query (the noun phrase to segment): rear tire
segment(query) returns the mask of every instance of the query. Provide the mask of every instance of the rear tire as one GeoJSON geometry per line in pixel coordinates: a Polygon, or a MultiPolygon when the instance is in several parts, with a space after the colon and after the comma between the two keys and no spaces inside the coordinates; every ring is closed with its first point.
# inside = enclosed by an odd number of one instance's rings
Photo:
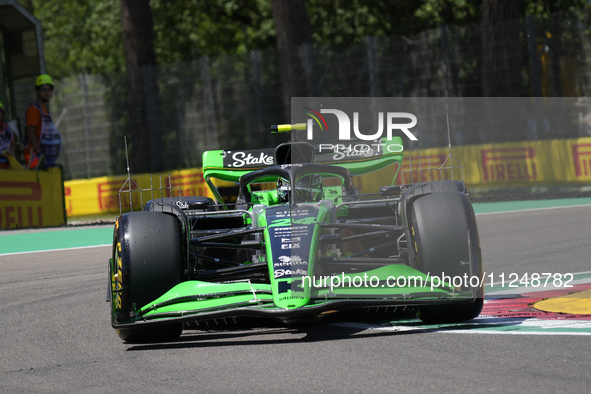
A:
{"type": "MultiPolygon", "coordinates": [[[[183,264],[180,223],[176,216],[160,212],[133,212],[125,214],[118,219],[115,232],[114,253],[115,268],[117,275],[115,286],[116,292],[112,298],[115,303],[115,320],[119,323],[129,322],[134,316],[136,311],[161,296],[182,281],[183,264]]],[[[148,342],[156,340],[168,340],[178,338],[182,330],[182,324],[173,324],[154,327],[118,329],[117,332],[121,339],[130,342],[148,342]]]]}
{"type": "MultiPolygon", "coordinates": [[[[415,250],[417,266],[421,272],[441,277],[444,273],[446,277],[463,276],[468,270],[465,263],[472,261],[472,275],[482,276],[481,251],[473,208],[465,194],[451,192],[437,192],[421,196],[413,202],[410,215],[411,221],[412,246],[415,250]]],[[[483,288],[475,288],[475,298],[472,302],[463,303],[419,306],[417,316],[426,323],[430,324],[460,322],[475,318],[480,314],[483,304],[483,288]]]]}

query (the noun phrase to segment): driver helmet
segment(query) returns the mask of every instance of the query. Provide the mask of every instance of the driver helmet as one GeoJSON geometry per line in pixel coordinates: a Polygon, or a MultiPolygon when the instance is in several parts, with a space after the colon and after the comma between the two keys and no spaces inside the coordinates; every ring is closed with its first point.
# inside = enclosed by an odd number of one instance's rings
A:
{"type": "MultiPolygon", "coordinates": [[[[297,202],[316,202],[322,200],[323,190],[322,176],[319,174],[310,174],[312,175],[307,175],[301,178],[296,182],[295,189],[295,193],[297,202]]],[[[291,191],[291,186],[289,181],[283,178],[279,178],[277,182],[277,190],[278,200],[281,202],[285,202],[289,201],[289,195],[291,191]]]]}
{"type": "Polygon", "coordinates": [[[312,174],[303,177],[299,179],[296,183],[295,190],[296,197],[299,202],[315,202],[319,201],[322,197],[323,192],[322,183],[322,178],[320,174],[312,174]]]}

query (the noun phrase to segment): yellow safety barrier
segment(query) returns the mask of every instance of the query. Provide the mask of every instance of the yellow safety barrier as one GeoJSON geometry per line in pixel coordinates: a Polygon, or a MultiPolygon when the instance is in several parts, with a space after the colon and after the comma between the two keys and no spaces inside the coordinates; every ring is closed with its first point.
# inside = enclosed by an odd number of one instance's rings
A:
{"type": "MultiPolygon", "coordinates": [[[[464,168],[464,178],[469,187],[497,187],[545,185],[584,184],[591,182],[591,138],[505,143],[452,147],[452,154],[464,168]]],[[[118,193],[126,180],[127,176],[117,176],[65,182],[66,210],[68,216],[84,215],[119,211],[119,198],[118,193]]],[[[439,172],[435,169],[444,164],[449,152],[447,148],[406,151],[401,170],[394,184],[406,184],[439,179],[450,179],[450,171],[439,172]],[[424,170],[430,163],[432,171],[418,172],[419,166],[424,170]],[[414,171],[410,174],[411,162],[414,171]]],[[[171,172],[171,183],[173,187],[179,186],[183,196],[212,196],[204,181],[202,169],[189,169],[171,172]]],[[[355,184],[363,191],[375,191],[381,186],[389,184],[396,170],[395,165],[379,171],[354,178],[355,184]]],[[[133,180],[143,189],[148,189],[150,185],[149,175],[133,175],[133,180]]],[[[125,212],[130,209],[129,194],[124,194],[122,200],[122,207],[125,212]]],[[[133,207],[139,207],[140,199],[139,193],[131,193],[133,207]]],[[[163,189],[170,187],[167,174],[162,176],[163,189]]],[[[153,180],[154,187],[160,188],[159,177],[154,175],[153,180]]],[[[151,198],[150,194],[144,193],[142,199],[144,203],[151,198]]],[[[454,170],[454,179],[458,178],[462,173],[458,170],[454,170]]],[[[162,195],[169,196],[168,191],[164,190],[162,195]]]]}
{"type": "MultiPolygon", "coordinates": [[[[591,180],[591,138],[582,138],[578,139],[550,140],[452,147],[452,155],[464,168],[464,180],[469,187],[497,187],[549,185],[586,184],[591,180]]],[[[447,147],[421,150],[405,151],[402,167],[395,184],[407,184],[440,179],[450,179],[450,171],[437,172],[435,169],[443,165],[449,153],[447,147]],[[425,171],[430,162],[433,171],[425,171]],[[413,172],[408,172],[412,166],[413,172]],[[424,171],[419,172],[420,167],[424,171]]],[[[375,190],[380,186],[384,186],[385,179],[391,179],[395,171],[395,166],[371,174],[365,175],[355,182],[366,191],[375,190]]],[[[459,170],[454,170],[455,179],[462,174],[459,170]]]]}
{"type": "Polygon", "coordinates": [[[66,210],[68,216],[74,216],[107,213],[118,213],[120,202],[123,212],[130,211],[133,204],[133,210],[139,210],[141,203],[145,204],[151,198],[179,196],[179,187],[181,196],[204,196],[211,197],[211,194],[205,183],[201,169],[188,169],[186,170],[174,171],[170,173],[170,180],[168,174],[153,175],[151,182],[148,174],[133,175],[131,184],[132,192],[128,192],[130,184],[126,184],[127,176],[103,177],[84,180],[74,180],[65,182],[66,210]],[[156,190],[139,193],[137,187],[145,190],[152,188],[156,190]],[[119,200],[119,192],[125,184],[124,192],[119,200]]]}
{"type": "Polygon", "coordinates": [[[55,167],[48,170],[32,171],[0,170],[0,229],[9,229],[39,227],[60,226],[64,225],[66,218],[64,212],[64,192],[61,168],[55,167]]]}

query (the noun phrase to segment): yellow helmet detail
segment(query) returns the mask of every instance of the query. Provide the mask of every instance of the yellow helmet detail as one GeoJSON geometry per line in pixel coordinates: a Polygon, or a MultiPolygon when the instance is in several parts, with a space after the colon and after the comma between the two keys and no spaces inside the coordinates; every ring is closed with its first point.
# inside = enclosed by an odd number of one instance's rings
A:
{"type": "Polygon", "coordinates": [[[51,85],[52,87],[54,86],[52,78],[47,74],[42,74],[37,77],[35,85],[36,88],[46,84],[51,85]]]}

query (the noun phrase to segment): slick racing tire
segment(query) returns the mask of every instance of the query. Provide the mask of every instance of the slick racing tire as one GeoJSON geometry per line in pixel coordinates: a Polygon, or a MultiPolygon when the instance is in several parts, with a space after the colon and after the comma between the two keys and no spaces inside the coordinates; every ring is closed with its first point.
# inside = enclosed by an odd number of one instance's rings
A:
{"type": "MultiPolygon", "coordinates": [[[[470,261],[472,265],[471,275],[482,277],[481,252],[475,218],[473,209],[466,195],[456,192],[437,192],[421,196],[414,201],[411,208],[411,232],[412,244],[416,257],[416,264],[421,272],[441,278],[443,274],[451,278],[458,276],[463,277],[465,273],[470,273],[468,265],[470,261]]],[[[428,305],[418,307],[417,315],[424,322],[430,324],[459,322],[473,319],[480,314],[483,304],[483,290],[481,286],[473,289],[475,297],[473,301],[463,303],[428,305]]],[[[462,289],[469,289],[469,284],[462,289]]]]}
{"type": "Polygon", "coordinates": [[[418,188],[411,192],[409,197],[416,197],[434,192],[452,192],[454,191],[465,194],[469,191],[463,181],[440,180],[442,181],[434,181],[427,183],[427,185],[418,188]]]}
{"type": "MultiPolygon", "coordinates": [[[[134,316],[135,312],[150,302],[155,300],[182,281],[183,260],[180,223],[176,216],[160,212],[132,212],[123,215],[117,220],[114,237],[114,248],[113,257],[115,274],[114,281],[115,291],[112,297],[116,322],[121,323],[129,322],[134,316]]],[[[181,334],[182,324],[151,327],[118,329],[117,332],[121,339],[130,342],[145,342],[176,339],[181,334]]]]}

